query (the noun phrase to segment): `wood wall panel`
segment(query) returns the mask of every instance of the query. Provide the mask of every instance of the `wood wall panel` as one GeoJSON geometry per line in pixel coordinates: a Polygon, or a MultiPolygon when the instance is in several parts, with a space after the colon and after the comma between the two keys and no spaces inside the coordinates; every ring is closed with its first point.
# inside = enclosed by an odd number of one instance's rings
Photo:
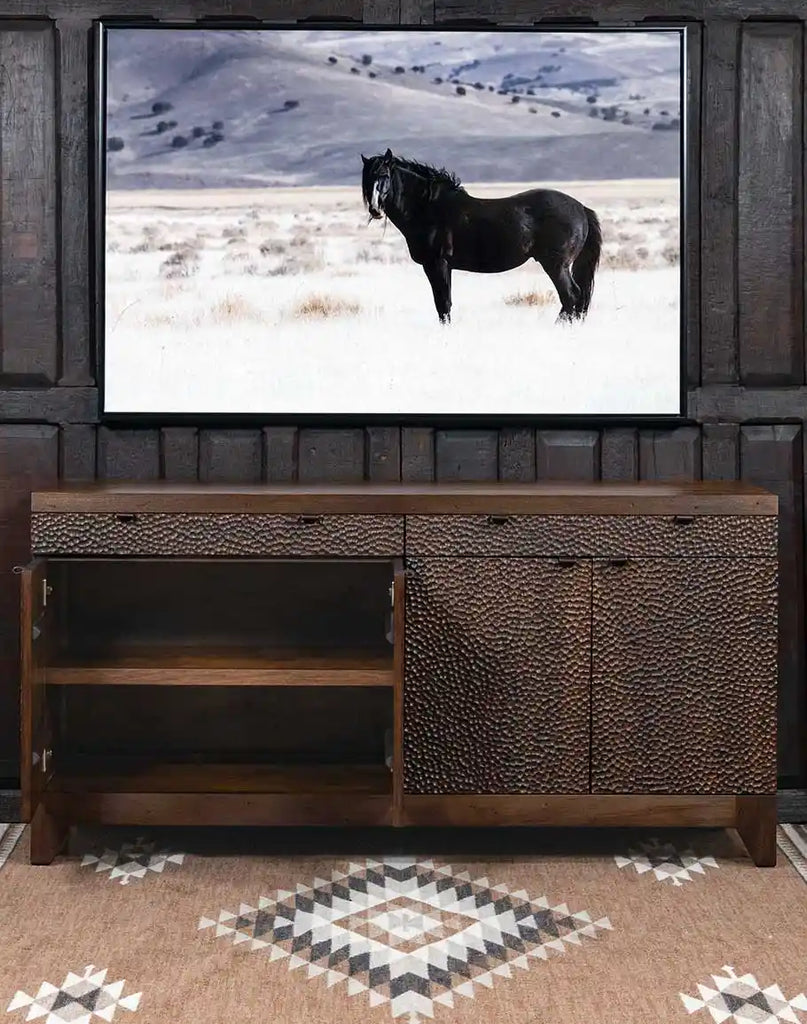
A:
{"type": "Polygon", "coordinates": [[[260,482],[262,478],[262,432],[256,429],[226,430],[200,430],[199,443],[199,479],[205,482],[246,484],[260,482]]]}
{"type": "Polygon", "coordinates": [[[701,443],[700,432],[697,427],[683,427],[670,431],[641,431],[639,441],[639,457],[640,479],[645,480],[669,481],[680,480],[697,480],[701,478],[701,443]]]}
{"type": "Polygon", "coordinates": [[[72,386],[94,384],[91,347],[86,343],[91,329],[90,312],[90,280],[91,266],[89,248],[90,214],[90,195],[87,186],[87,154],[91,133],[87,112],[87,73],[90,57],[91,20],[85,16],[76,18],[62,18],[56,24],[56,47],[58,83],[58,178],[60,277],[60,383],[72,386]]]}
{"type": "Polygon", "coordinates": [[[639,465],[639,453],[638,432],[631,428],[612,428],[603,431],[601,441],[601,479],[609,481],[633,481],[638,479],[639,465]]]}
{"type": "Polygon", "coordinates": [[[66,424],[60,430],[60,477],[66,481],[75,482],[88,482],[96,479],[96,428],[90,424],[66,424]]]}
{"type": "Polygon", "coordinates": [[[115,429],[101,426],[98,431],[97,444],[97,475],[99,479],[106,480],[128,479],[149,481],[159,479],[160,473],[160,436],[158,430],[146,429],[115,429]]]}
{"type": "Polygon", "coordinates": [[[29,511],[31,490],[52,485],[58,480],[59,452],[58,428],[50,426],[0,424],[0,779],[18,775],[19,751],[19,576],[12,572],[14,566],[24,564],[30,560],[30,526],[29,511]]]}
{"type": "Polygon", "coordinates": [[[739,476],[739,427],[735,424],[705,424],[702,433],[702,472],[704,480],[736,480],[739,476]]]}
{"type": "Polygon", "coordinates": [[[434,480],[435,472],[435,432],[432,428],[424,427],[403,427],[401,433],[401,480],[412,482],[426,482],[434,480]]]}
{"type": "Polygon", "coordinates": [[[800,22],[775,24],[745,24],[742,28],[739,109],[738,210],[738,302],[741,380],[747,384],[798,384],[804,381],[802,167],[802,130],[803,26],[800,22]]]}
{"type": "Polygon", "coordinates": [[[55,117],[54,49],[52,28],[48,22],[0,25],[0,171],[2,187],[2,219],[0,227],[0,371],[4,374],[55,381],[58,367],[57,334],[57,307],[55,117]]]}
{"type": "Polygon", "coordinates": [[[498,430],[468,430],[454,429],[436,431],[435,440],[435,477],[439,482],[496,480],[498,476],[498,430]]]}
{"type": "Polygon", "coordinates": [[[688,72],[684,91],[689,101],[686,116],[687,169],[685,175],[686,205],[681,237],[681,268],[686,287],[685,317],[686,329],[686,383],[692,388],[701,382],[701,221],[700,196],[702,140],[700,128],[702,117],[701,107],[703,31],[700,23],[688,26],[686,38],[687,57],[686,61],[688,72]]]}
{"type": "Polygon", "coordinates": [[[366,450],[367,462],[366,473],[367,479],[379,482],[389,482],[401,480],[401,432],[399,427],[379,426],[368,428],[366,439],[366,450]]]}
{"type": "Polygon", "coordinates": [[[504,428],[499,431],[498,446],[498,461],[499,479],[509,481],[534,481],[536,477],[536,434],[533,428],[504,428]]]}
{"type": "Polygon", "coordinates": [[[199,431],[192,427],[171,427],[161,430],[161,466],[160,475],[165,479],[178,482],[193,481],[199,477],[199,431]]]}
{"type": "Polygon", "coordinates": [[[598,431],[567,431],[539,430],[537,434],[537,479],[542,480],[574,480],[589,481],[598,479],[600,475],[600,437],[598,431]]]}
{"type": "Polygon", "coordinates": [[[737,158],[738,154],[737,97],[740,27],[737,21],[710,21],[705,26],[703,40],[701,119],[703,135],[711,141],[701,147],[701,331],[704,342],[701,346],[701,380],[703,384],[730,383],[739,380],[739,359],[737,329],[737,158]]]}
{"type": "Polygon", "coordinates": [[[779,540],[780,562],[779,607],[780,644],[779,667],[779,725],[778,730],[779,774],[793,777],[799,775],[803,769],[805,738],[804,717],[805,711],[804,545],[803,512],[804,493],[803,484],[804,462],[802,425],[751,425],[741,428],[741,479],[761,485],[779,495],[779,540]]]}
{"type": "Polygon", "coordinates": [[[297,429],[292,426],[274,426],[264,428],[264,459],[265,479],[269,482],[289,482],[296,480],[297,468],[297,429]]]}
{"type": "Polygon", "coordinates": [[[361,429],[336,429],[304,428],[299,430],[298,469],[299,481],[312,483],[325,481],[344,482],[355,482],[365,478],[365,432],[361,429]]]}

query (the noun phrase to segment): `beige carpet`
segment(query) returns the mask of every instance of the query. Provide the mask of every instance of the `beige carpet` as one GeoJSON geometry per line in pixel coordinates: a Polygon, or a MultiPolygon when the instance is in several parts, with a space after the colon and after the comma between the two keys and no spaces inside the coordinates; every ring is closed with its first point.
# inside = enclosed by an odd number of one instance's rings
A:
{"type": "Polygon", "coordinates": [[[74,835],[69,852],[47,868],[29,866],[27,830],[10,852],[0,874],[0,1019],[52,1024],[131,1020],[132,1024],[416,1024],[665,1024],[722,1021],[744,1024],[807,1023],[807,885],[786,855],[771,869],[755,869],[733,832],[688,830],[657,833],[567,831],[400,836],[156,830],[139,839],[139,830],[110,829],[74,835]]]}

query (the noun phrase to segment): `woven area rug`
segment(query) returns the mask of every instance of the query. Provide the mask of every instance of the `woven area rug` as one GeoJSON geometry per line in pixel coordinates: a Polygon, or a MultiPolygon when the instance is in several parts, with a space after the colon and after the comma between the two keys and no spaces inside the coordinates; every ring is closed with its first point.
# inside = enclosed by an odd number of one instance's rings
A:
{"type": "Polygon", "coordinates": [[[406,836],[236,831],[105,829],[74,834],[69,851],[47,867],[29,866],[27,830],[9,853],[0,875],[0,1020],[64,1024],[130,1021],[134,1024],[419,1024],[669,1024],[679,1021],[767,1024],[784,1021],[807,1023],[807,887],[789,858],[780,854],[776,868],[756,869],[732,831],[671,830],[662,832],[525,830],[495,834],[419,833],[406,836]]]}

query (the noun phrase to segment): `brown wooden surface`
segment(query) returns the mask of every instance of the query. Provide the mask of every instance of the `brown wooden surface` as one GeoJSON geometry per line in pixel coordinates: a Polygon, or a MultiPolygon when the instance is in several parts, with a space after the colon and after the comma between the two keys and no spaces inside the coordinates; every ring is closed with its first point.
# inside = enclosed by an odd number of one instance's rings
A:
{"type": "Polygon", "coordinates": [[[39,559],[24,569],[21,575],[21,602],[20,621],[21,655],[21,768],[22,816],[24,821],[30,821],[40,804],[42,794],[50,777],[51,769],[48,762],[43,762],[43,752],[53,747],[53,730],[50,718],[45,683],[45,668],[49,659],[48,655],[53,616],[44,599],[47,571],[47,561],[39,559]],[[34,638],[34,629],[40,632],[38,638],[34,638]]]}
{"type": "Polygon", "coordinates": [[[403,808],[403,823],[407,825],[480,827],[489,826],[577,826],[696,827],[733,827],[737,819],[735,797],[730,795],[696,796],[667,795],[545,794],[514,795],[504,798],[492,795],[406,795],[403,808]]]}
{"type": "Polygon", "coordinates": [[[45,681],[52,685],[90,685],[255,686],[293,686],[388,687],[393,685],[393,660],[390,651],[375,652],[283,650],[257,650],[243,647],[181,648],[167,646],[163,647],[102,650],[72,650],[59,654],[45,670],[45,681]]]}
{"type": "Polygon", "coordinates": [[[403,776],[404,770],[403,751],[404,731],[405,639],[406,615],[405,609],[406,595],[406,575],[403,560],[396,560],[393,581],[394,694],[393,717],[393,824],[398,825],[400,821],[403,796],[403,776]]]}
{"type": "MultiPolygon", "coordinates": [[[[135,431],[99,425],[90,311],[89,195],[89,42],[92,19],[132,12],[126,0],[7,0],[2,27],[4,54],[25,56],[24,69],[12,68],[13,87],[0,90],[4,179],[0,247],[4,281],[0,315],[0,374],[0,404],[0,570],[28,560],[26,505],[32,464],[48,477],[188,481],[202,478],[286,482],[326,479],[425,482],[452,475],[468,480],[534,480],[548,469],[565,477],[629,481],[689,477],[744,479],[771,487],[783,502],[781,660],[779,773],[783,785],[807,785],[805,589],[803,485],[807,391],[802,367],[804,266],[804,77],[800,55],[807,0],[541,0],[343,0],[183,0],[179,4],[142,0],[137,13],[168,18],[227,14],[290,19],[315,15],[416,24],[475,17],[530,25],[542,19],[635,20],[686,19],[695,23],[690,50],[699,50],[702,89],[691,92],[690,129],[701,138],[700,155],[689,181],[699,196],[696,283],[690,282],[691,328],[700,323],[700,344],[687,349],[689,427],[662,431],[616,424],[593,430],[600,442],[580,445],[580,431],[520,423],[445,431],[428,424],[363,429],[283,424],[223,425],[204,440],[205,430],[159,422],[135,431]],[[739,385],[741,367],[749,387],[739,385]]],[[[17,603],[14,582],[0,588],[0,772],[15,773],[18,765],[17,603]]]]}
{"type": "Polygon", "coordinates": [[[777,804],[775,795],[767,796],[746,796],[736,797],[736,828],[755,864],[762,867],[775,866],[777,855],[776,833],[777,819],[777,804]]]}
{"type": "Polygon", "coordinates": [[[682,514],[775,515],[778,506],[774,496],[753,484],[730,481],[698,481],[666,482],[655,480],[654,462],[667,456],[668,447],[664,439],[648,438],[645,462],[651,469],[650,480],[638,484],[626,482],[505,482],[483,483],[459,482],[423,484],[362,482],[356,485],[334,484],[298,485],[266,484],[250,486],[155,482],[64,484],[54,489],[32,493],[31,508],[34,513],[225,513],[229,512],[290,514],[302,512],[346,514],[483,513],[580,514],[682,514]]]}

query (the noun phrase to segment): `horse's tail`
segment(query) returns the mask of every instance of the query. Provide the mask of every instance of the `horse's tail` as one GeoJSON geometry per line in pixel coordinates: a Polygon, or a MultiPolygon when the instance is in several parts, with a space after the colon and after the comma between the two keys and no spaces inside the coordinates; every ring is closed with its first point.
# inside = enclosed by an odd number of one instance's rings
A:
{"type": "Polygon", "coordinates": [[[599,220],[595,212],[589,208],[584,207],[588,223],[588,234],[582,249],[574,261],[572,270],[574,278],[581,290],[581,296],[577,306],[577,313],[580,318],[584,318],[589,309],[593,291],[595,274],[600,260],[602,241],[602,233],[599,220]]]}

